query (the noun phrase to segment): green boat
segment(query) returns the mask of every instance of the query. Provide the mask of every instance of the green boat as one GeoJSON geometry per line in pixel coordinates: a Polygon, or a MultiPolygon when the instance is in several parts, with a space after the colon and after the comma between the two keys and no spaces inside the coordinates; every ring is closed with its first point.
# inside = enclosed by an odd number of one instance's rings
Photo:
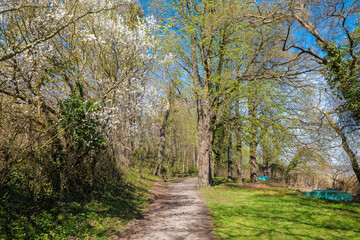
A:
{"type": "Polygon", "coordinates": [[[352,195],[349,193],[345,191],[331,190],[314,190],[310,192],[305,192],[305,196],[311,197],[315,197],[320,198],[331,200],[341,200],[352,201],[353,199],[352,195]]]}

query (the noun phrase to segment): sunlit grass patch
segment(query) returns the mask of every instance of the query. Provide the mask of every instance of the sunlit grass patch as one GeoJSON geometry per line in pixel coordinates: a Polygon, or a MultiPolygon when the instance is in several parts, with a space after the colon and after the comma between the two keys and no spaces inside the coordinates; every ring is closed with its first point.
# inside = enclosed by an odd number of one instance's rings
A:
{"type": "Polygon", "coordinates": [[[210,189],[200,190],[210,209],[212,219],[214,223],[214,233],[220,239],[360,239],[360,204],[345,202],[337,202],[314,198],[305,197],[300,192],[283,189],[266,189],[245,187],[234,184],[221,183],[210,189]]]}

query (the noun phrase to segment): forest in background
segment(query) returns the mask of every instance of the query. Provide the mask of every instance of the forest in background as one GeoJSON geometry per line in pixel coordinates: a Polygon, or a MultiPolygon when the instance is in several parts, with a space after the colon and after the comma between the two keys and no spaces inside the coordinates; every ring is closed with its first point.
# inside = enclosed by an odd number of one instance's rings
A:
{"type": "MultiPolygon", "coordinates": [[[[147,1],[84,0],[68,1],[45,0],[5,1],[0,4],[0,191],[1,215],[9,215],[3,226],[21,211],[17,207],[9,208],[9,204],[20,205],[26,202],[32,207],[49,207],[66,200],[88,201],[118,189],[125,192],[132,187],[126,179],[131,175],[139,178],[150,175],[160,176],[164,179],[198,173],[200,187],[211,186],[213,176],[221,176],[237,182],[256,181],[259,176],[265,175],[295,188],[306,189],[326,188],[350,191],[354,195],[359,194],[360,171],[359,162],[360,86],[359,39],[359,2],[355,0],[344,1],[328,0],[303,1],[283,0],[264,1],[216,0],[165,0],[147,1]]],[[[36,210],[24,210],[27,215],[36,210]]]]}

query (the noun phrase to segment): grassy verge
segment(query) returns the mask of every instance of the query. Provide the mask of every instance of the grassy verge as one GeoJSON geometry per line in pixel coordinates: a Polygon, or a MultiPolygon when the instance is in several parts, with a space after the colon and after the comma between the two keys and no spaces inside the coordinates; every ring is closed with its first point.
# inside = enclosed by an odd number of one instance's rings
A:
{"type": "Polygon", "coordinates": [[[243,187],[236,184],[226,183],[218,180],[218,184],[212,188],[200,190],[209,207],[214,226],[214,232],[218,239],[360,239],[360,204],[354,203],[331,201],[321,199],[306,197],[299,192],[282,189],[264,189],[243,187]]]}
{"type": "MultiPolygon", "coordinates": [[[[0,239],[108,239],[109,237],[119,235],[127,223],[131,220],[140,216],[151,200],[151,196],[147,193],[151,185],[148,180],[140,180],[134,175],[122,183],[117,187],[100,194],[92,196],[91,199],[83,200],[77,199],[65,200],[54,202],[50,199],[34,202],[23,197],[20,192],[0,196],[0,239]]],[[[152,176],[152,181],[161,181],[152,176]]]]}

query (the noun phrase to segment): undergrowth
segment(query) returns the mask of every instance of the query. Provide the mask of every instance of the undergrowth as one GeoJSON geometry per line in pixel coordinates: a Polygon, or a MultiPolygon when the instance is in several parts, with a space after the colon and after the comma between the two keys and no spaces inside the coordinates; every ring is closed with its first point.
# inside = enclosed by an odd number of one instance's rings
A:
{"type": "MultiPolygon", "coordinates": [[[[0,197],[0,239],[106,239],[111,236],[118,235],[127,223],[131,220],[139,217],[151,200],[151,196],[148,193],[150,185],[148,180],[140,180],[134,171],[130,171],[122,182],[112,186],[112,188],[100,191],[96,191],[89,196],[65,196],[60,200],[39,197],[35,200],[17,189],[2,189],[0,197]]],[[[154,181],[160,181],[160,179],[149,177],[154,181]]]]}

